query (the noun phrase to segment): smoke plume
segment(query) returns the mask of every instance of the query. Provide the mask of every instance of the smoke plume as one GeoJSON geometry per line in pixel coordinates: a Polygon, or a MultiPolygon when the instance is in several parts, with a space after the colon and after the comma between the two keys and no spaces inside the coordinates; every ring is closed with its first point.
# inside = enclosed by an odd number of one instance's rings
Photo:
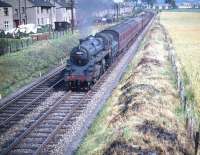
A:
{"type": "Polygon", "coordinates": [[[75,2],[76,6],[76,12],[78,24],[78,29],[79,27],[80,33],[82,38],[87,36],[87,35],[91,33],[91,26],[93,25],[95,17],[95,13],[112,8],[114,3],[113,0],[78,0],[75,2]]]}

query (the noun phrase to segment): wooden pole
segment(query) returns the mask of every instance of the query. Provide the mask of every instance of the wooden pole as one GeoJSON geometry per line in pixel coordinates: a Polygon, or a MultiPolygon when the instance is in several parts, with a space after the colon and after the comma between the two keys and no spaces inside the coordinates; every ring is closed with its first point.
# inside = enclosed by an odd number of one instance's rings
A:
{"type": "Polygon", "coordinates": [[[200,131],[196,132],[195,139],[195,155],[199,154],[198,153],[199,139],[199,132],[200,131]]]}
{"type": "Polygon", "coordinates": [[[25,0],[25,23],[23,24],[27,24],[27,0],[25,0]]]}
{"type": "Polygon", "coordinates": [[[74,0],[71,0],[71,29],[73,35],[74,32],[74,0]]]}
{"type": "Polygon", "coordinates": [[[19,0],[19,25],[21,25],[21,0],[19,0]]]}

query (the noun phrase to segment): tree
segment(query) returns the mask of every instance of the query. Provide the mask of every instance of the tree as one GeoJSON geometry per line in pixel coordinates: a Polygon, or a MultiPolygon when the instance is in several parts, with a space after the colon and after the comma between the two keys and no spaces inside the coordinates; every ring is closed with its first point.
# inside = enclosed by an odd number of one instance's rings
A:
{"type": "Polygon", "coordinates": [[[153,3],[154,4],[158,1],[154,0],[144,0],[141,2],[146,2],[149,6],[153,7],[153,3]]]}
{"type": "Polygon", "coordinates": [[[165,0],[166,5],[167,4],[169,4],[174,8],[176,8],[176,4],[175,0],[165,0]]]}

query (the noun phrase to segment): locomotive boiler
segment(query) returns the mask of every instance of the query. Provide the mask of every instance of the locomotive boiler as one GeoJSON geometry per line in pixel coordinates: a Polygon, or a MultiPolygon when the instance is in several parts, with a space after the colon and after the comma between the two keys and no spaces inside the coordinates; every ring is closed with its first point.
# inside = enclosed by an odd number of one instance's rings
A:
{"type": "Polygon", "coordinates": [[[148,23],[154,15],[152,12],[146,12],[140,16],[127,20],[122,23],[112,27],[104,30],[98,33],[94,36],[89,36],[85,39],[81,39],[79,44],[76,48],[75,46],[70,53],[70,57],[67,61],[64,78],[67,88],[72,90],[89,89],[103,74],[107,69],[115,60],[118,55],[122,52],[126,51],[129,47],[134,41],[142,30],[148,23]]]}

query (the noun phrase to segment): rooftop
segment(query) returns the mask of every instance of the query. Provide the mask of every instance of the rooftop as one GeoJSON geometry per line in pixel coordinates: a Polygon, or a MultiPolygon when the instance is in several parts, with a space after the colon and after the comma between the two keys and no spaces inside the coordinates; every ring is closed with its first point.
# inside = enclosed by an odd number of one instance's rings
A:
{"type": "Polygon", "coordinates": [[[53,7],[54,5],[49,2],[51,1],[45,0],[29,0],[30,2],[34,4],[34,6],[39,7],[53,7]]]}
{"type": "Polygon", "coordinates": [[[62,7],[66,8],[70,8],[70,4],[69,1],[63,0],[56,0],[56,4],[57,3],[62,7]]]}
{"type": "Polygon", "coordinates": [[[1,1],[0,2],[0,7],[13,7],[11,5],[5,2],[1,1]]]}

